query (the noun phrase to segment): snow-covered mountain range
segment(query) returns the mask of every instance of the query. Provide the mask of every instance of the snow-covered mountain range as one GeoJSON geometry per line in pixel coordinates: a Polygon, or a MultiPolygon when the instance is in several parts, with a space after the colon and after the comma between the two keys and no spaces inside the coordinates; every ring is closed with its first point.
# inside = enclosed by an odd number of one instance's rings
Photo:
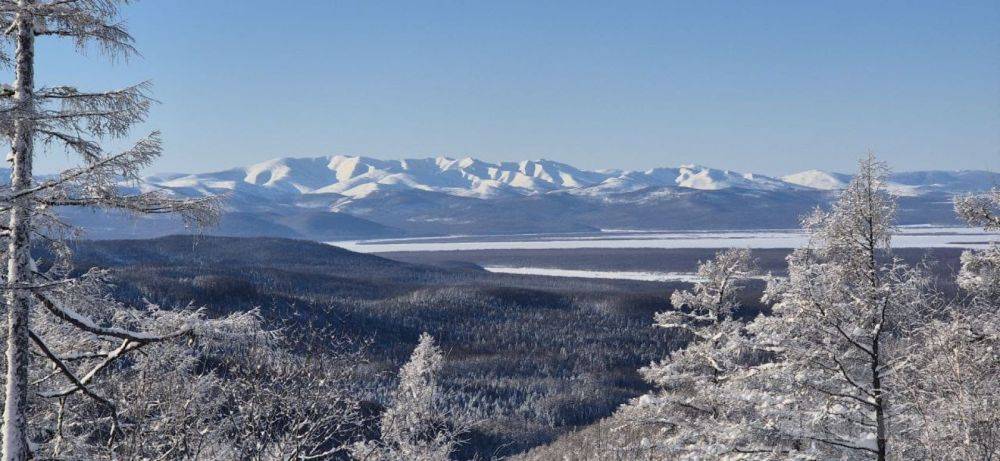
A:
{"type": "MultiPolygon", "coordinates": [[[[1000,185],[1000,174],[992,172],[979,170],[961,170],[957,171],[924,171],[893,173],[889,175],[889,183],[887,187],[892,193],[898,196],[917,196],[934,192],[960,193],[981,192],[1000,185]]],[[[834,173],[817,170],[809,170],[781,177],[784,182],[820,190],[838,190],[846,186],[851,181],[851,175],[840,173],[834,173]]]]}
{"type": "MultiPolygon", "coordinates": [[[[246,235],[274,235],[321,239],[356,238],[411,235],[586,231],[606,228],[659,229],[795,227],[799,216],[817,206],[827,205],[852,178],[847,174],[810,170],[779,178],[694,165],[637,170],[587,170],[549,160],[492,163],[472,158],[434,158],[387,160],[353,156],[332,156],[308,158],[281,158],[213,173],[153,175],[140,187],[165,190],[180,196],[227,195],[227,213],[216,233],[246,235]]],[[[984,171],[923,171],[891,174],[889,189],[900,198],[901,223],[953,223],[950,201],[955,194],[983,191],[1000,184],[1000,173],[984,171]]],[[[157,235],[182,230],[155,219],[127,225],[104,217],[84,223],[97,236],[157,235]]]]}
{"type": "MultiPolygon", "coordinates": [[[[757,190],[835,190],[844,187],[850,180],[850,175],[813,170],[792,174],[779,178],[692,165],[635,171],[613,170],[586,170],[549,160],[491,163],[469,157],[456,159],[446,157],[394,160],[382,160],[365,157],[339,156],[303,158],[281,158],[219,172],[199,174],[172,174],[149,177],[147,181],[152,185],[190,193],[258,188],[276,193],[309,194],[336,194],[351,199],[361,199],[376,192],[409,189],[438,192],[456,196],[488,199],[505,196],[542,194],[560,191],[583,195],[600,195],[630,192],[652,187],[676,187],[703,190],[738,188],[757,190]]],[[[987,189],[1000,182],[1000,174],[983,171],[927,171],[892,174],[890,188],[902,195],[916,195],[933,191],[963,192],[987,189]]]]}

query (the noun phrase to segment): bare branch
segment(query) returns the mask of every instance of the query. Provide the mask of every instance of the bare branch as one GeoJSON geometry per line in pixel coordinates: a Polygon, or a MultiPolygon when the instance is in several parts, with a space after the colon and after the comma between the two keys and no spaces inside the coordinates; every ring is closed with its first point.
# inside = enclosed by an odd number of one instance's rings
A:
{"type": "Polygon", "coordinates": [[[54,1],[32,5],[29,10],[34,16],[43,20],[42,27],[35,27],[35,35],[59,36],[73,38],[78,49],[82,50],[91,44],[95,44],[100,52],[113,59],[124,58],[138,54],[132,37],[118,20],[119,14],[117,4],[121,2],[110,0],[77,0],[75,1],[54,1]]]}
{"type": "Polygon", "coordinates": [[[29,336],[36,345],[43,353],[62,373],[75,387],[76,390],[80,391],[111,410],[113,414],[117,414],[116,406],[109,400],[99,395],[92,391],[79,379],[74,374],[65,363],[56,356],[48,347],[43,340],[29,329],[29,336]]]}
{"type": "Polygon", "coordinates": [[[221,208],[221,197],[212,196],[186,199],[175,199],[167,196],[159,191],[155,191],[132,195],[119,195],[114,191],[94,190],[95,194],[88,196],[70,196],[63,198],[40,199],[40,202],[50,206],[77,206],[116,209],[138,214],[178,214],[189,227],[203,228],[215,225],[219,217],[221,208]]]}
{"type": "Polygon", "coordinates": [[[159,155],[161,144],[158,131],[140,141],[132,148],[118,154],[101,159],[83,167],[71,169],[62,173],[58,179],[46,181],[34,187],[28,188],[2,198],[3,201],[13,201],[26,196],[36,194],[85,177],[93,178],[93,174],[117,175],[124,179],[138,179],[139,171],[159,155]]]}
{"type": "Polygon", "coordinates": [[[41,293],[33,292],[34,297],[50,312],[57,317],[75,326],[80,329],[97,335],[114,337],[140,344],[151,343],[176,338],[191,333],[192,328],[188,326],[175,331],[164,334],[157,334],[146,332],[137,332],[114,327],[101,327],[88,318],[61,305],[55,300],[41,293]]]}
{"type": "Polygon", "coordinates": [[[109,354],[106,358],[95,366],[72,386],[58,390],[39,393],[41,397],[49,398],[64,397],[85,389],[85,385],[91,381],[98,373],[106,368],[119,358],[128,353],[141,348],[144,344],[131,342],[125,339],[120,346],[109,354]]]}

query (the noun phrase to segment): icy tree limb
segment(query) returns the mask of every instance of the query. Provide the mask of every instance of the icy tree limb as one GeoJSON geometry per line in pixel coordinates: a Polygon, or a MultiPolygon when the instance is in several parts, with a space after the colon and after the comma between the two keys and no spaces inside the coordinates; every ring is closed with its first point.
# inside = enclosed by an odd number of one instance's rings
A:
{"type": "Polygon", "coordinates": [[[25,196],[37,194],[39,192],[55,188],[61,185],[105,168],[111,169],[118,168],[134,171],[137,167],[144,166],[158,155],[160,148],[159,133],[155,132],[149,137],[140,141],[132,148],[115,155],[110,156],[94,162],[84,167],[72,169],[65,172],[57,179],[46,181],[34,187],[23,189],[2,199],[5,201],[14,201],[25,196]]]}
{"type": "Polygon", "coordinates": [[[51,351],[43,340],[32,331],[29,330],[29,336],[36,345],[42,352],[78,390],[111,410],[113,414],[117,414],[117,410],[115,405],[107,399],[97,394],[88,388],[69,368],[58,356],[51,351]]]}
{"type": "Polygon", "coordinates": [[[88,318],[60,304],[56,301],[40,293],[34,292],[34,297],[55,316],[85,331],[102,336],[109,336],[140,344],[144,344],[176,338],[193,332],[192,327],[188,326],[166,334],[154,334],[146,332],[137,332],[115,327],[101,327],[88,318]]]}
{"type": "MultiPolygon", "coordinates": [[[[81,384],[87,384],[101,371],[106,368],[123,355],[138,349],[147,343],[135,343],[125,339],[120,346],[109,354],[106,358],[97,365],[91,369],[88,373],[78,380],[81,384]]],[[[74,385],[60,390],[39,393],[40,396],[48,398],[61,397],[68,396],[82,389],[78,386],[74,385]]]]}
{"type": "Polygon", "coordinates": [[[971,225],[976,226],[982,226],[986,230],[990,231],[1000,229],[1000,215],[996,214],[1000,206],[1000,188],[995,188],[988,193],[977,195],[969,195],[955,199],[955,209],[958,214],[971,225]]]}
{"type": "Polygon", "coordinates": [[[141,214],[177,214],[188,224],[201,227],[207,227],[218,221],[220,207],[220,198],[216,196],[184,199],[175,199],[167,197],[157,192],[148,192],[139,194],[127,195],[104,194],[100,195],[59,197],[48,199],[41,199],[40,202],[48,206],[69,206],[98,207],[116,209],[141,214]]]}

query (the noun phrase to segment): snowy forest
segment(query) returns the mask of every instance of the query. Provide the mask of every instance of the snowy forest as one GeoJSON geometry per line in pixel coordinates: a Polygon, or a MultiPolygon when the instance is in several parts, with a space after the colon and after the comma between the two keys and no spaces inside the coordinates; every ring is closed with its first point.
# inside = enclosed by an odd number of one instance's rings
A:
{"type": "MultiPolygon", "coordinates": [[[[188,262],[174,250],[155,253],[170,241],[107,245],[80,241],[81,231],[60,218],[72,207],[132,215],[175,214],[193,228],[210,229],[225,206],[225,197],[185,198],[135,186],[161,152],[160,134],[151,133],[120,152],[104,149],[129,139],[154,102],[147,83],[116,89],[36,86],[35,58],[47,51],[39,38],[70,41],[81,52],[95,52],[115,62],[139,52],[122,21],[123,0],[0,0],[4,45],[0,60],[12,79],[0,92],[0,125],[8,141],[10,180],[2,188],[4,354],[3,460],[434,460],[463,459],[588,460],[767,459],[1000,460],[1000,245],[958,253],[954,270],[933,255],[893,250],[897,202],[886,186],[887,166],[868,154],[833,206],[801,217],[808,244],[785,255],[746,249],[722,249],[698,264],[698,282],[680,283],[670,292],[610,294],[606,286],[581,285],[568,295],[543,285],[515,286],[482,279],[474,285],[461,269],[434,269],[371,257],[305,275],[310,255],[335,250],[329,258],[355,258],[342,250],[306,247],[280,267],[253,261],[246,270],[224,272],[265,249],[288,257],[295,242],[261,241],[214,257],[238,240],[203,240],[204,260],[188,262]],[[73,153],[79,165],[56,175],[37,175],[33,160],[49,151],[73,153]],[[474,341],[492,341],[519,352],[479,361],[474,341]],[[329,287],[328,275],[382,271],[367,280],[329,287]],[[495,330],[458,320],[464,309],[507,329],[495,330]],[[365,335],[392,324],[377,342],[365,335]],[[581,309],[591,317],[566,320],[581,309]]],[[[1000,232],[1000,190],[957,198],[953,210],[971,227],[1000,232]]]]}

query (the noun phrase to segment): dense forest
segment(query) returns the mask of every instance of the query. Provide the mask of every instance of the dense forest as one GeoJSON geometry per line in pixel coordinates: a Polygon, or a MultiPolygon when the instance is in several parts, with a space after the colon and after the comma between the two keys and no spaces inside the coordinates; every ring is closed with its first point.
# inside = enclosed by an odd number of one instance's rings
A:
{"type": "Polygon", "coordinates": [[[364,359],[364,373],[355,380],[367,403],[385,406],[398,370],[424,331],[433,335],[447,358],[440,375],[440,384],[477,422],[459,452],[487,457],[497,454],[508,455],[551,440],[562,433],[609,415],[618,405],[648,389],[635,370],[681,343],[672,335],[652,328],[652,314],[669,306],[666,293],[680,284],[560,279],[492,274],[473,267],[458,268],[408,264],[306,241],[180,236],[151,240],[74,242],[78,271],[100,266],[111,269],[115,297],[137,303],[147,300],[162,306],[204,306],[211,317],[257,309],[267,327],[298,336],[321,331],[331,339],[330,350],[351,350],[364,359]]]}

